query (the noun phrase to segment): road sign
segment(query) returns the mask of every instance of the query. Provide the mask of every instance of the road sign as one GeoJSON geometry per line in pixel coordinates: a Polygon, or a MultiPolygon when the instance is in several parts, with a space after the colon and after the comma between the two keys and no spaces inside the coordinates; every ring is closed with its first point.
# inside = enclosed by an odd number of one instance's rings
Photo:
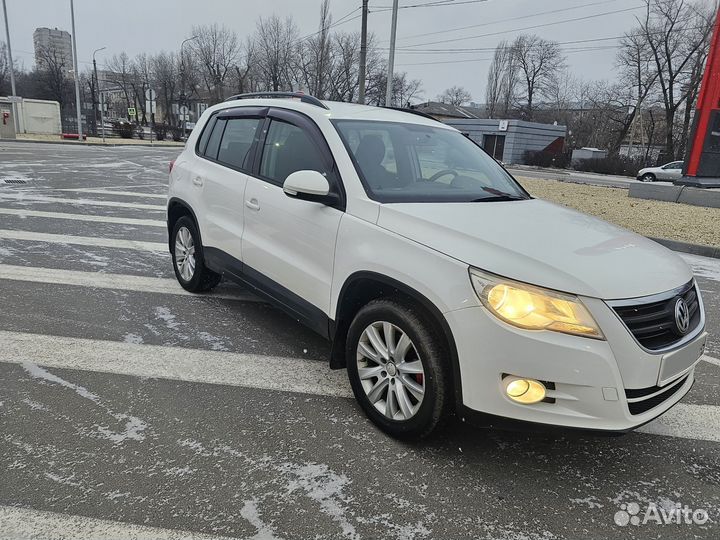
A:
{"type": "Polygon", "coordinates": [[[498,129],[499,127],[499,131],[507,131],[508,129],[508,124],[509,124],[508,120],[501,120],[500,119],[498,129]]]}
{"type": "Polygon", "coordinates": [[[187,106],[183,105],[182,105],[179,110],[180,114],[183,115],[183,116],[188,114],[189,110],[187,106]]]}
{"type": "Polygon", "coordinates": [[[133,107],[129,107],[128,110],[128,116],[135,117],[136,115],[136,109],[133,107]]]}
{"type": "Polygon", "coordinates": [[[156,114],[156,101],[146,101],[146,105],[145,109],[148,114],[156,114]]]}
{"type": "Polygon", "coordinates": [[[155,101],[155,100],[157,96],[156,91],[150,88],[147,88],[145,92],[145,96],[147,101],[155,101]]]}

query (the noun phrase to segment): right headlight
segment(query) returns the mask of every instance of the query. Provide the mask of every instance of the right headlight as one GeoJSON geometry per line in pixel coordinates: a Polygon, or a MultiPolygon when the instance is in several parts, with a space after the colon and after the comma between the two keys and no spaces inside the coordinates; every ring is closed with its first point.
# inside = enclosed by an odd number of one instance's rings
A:
{"type": "Polygon", "coordinates": [[[580,299],[575,296],[510,280],[474,269],[470,269],[470,276],[473,287],[483,305],[494,315],[505,322],[524,329],[535,330],[548,330],[598,339],[605,339],[598,325],[580,299]]]}

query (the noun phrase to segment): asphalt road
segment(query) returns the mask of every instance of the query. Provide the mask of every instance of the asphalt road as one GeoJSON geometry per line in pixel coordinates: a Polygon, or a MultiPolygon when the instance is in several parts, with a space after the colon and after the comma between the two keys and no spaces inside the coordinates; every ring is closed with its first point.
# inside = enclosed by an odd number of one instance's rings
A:
{"type": "Polygon", "coordinates": [[[477,429],[455,422],[433,440],[412,446],[389,439],[367,421],[351,398],[344,373],[327,370],[328,343],[237,286],[225,283],[209,296],[186,295],[174,281],[163,222],[167,164],[176,149],[124,147],[113,148],[1,142],[0,151],[0,538],[64,539],[245,538],[267,539],[452,538],[536,539],[573,538],[716,538],[720,537],[720,339],[720,260],[687,257],[696,273],[708,312],[709,356],[698,365],[696,385],[679,406],[641,430],[617,438],[580,433],[531,434],[477,429]],[[652,502],[665,512],[679,504],[709,514],[707,523],[616,525],[635,502],[643,514],[652,502]]]}

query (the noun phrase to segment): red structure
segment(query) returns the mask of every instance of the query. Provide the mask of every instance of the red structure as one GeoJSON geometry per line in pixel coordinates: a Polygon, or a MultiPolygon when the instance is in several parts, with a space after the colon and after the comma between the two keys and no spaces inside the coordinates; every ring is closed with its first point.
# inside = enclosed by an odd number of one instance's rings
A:
{"type": "Polygon", "coordinates": [[[704,74],[700,89],[694,120],[689,154],[685,165],[684,178],[676,183],[703,187],[720,187],[720,9],[716,17],[711,43],[704,74]]]}

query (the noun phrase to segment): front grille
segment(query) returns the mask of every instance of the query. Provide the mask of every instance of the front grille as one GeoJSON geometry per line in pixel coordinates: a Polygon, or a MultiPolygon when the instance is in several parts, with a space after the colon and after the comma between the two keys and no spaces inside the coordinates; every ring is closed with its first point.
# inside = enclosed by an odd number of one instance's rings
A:
{"type": "Polygon", "coordinates": [[[688,305],[690,316],[690,325],[686,335],[692,332],[698,325],[701,319],[701,313],[698,295],[695,285],[691,283],[687,285],[687,289],[669,297],[661,300],[648,303],[629,305],[616,305],[612,307],[640,344],[650,350],[658,350],[670,347],[681,340],[685,336],[678,332],[675,319],[675,304],[678,297],[682,297],[688,305]]]}
{"type": "Polygon", "coordinates": [[[648,411],[664,402],[671,397],[683,386],[689,376],[687,375],[677,381],[665,387],[661,387],[655,386],[642,389],[626,389],[625,392],[627,400],[637,400],[628,402],[629,411],[633,415],[637,415],[648,411]],[[644,396],[651,396],[646,398],[644,396]]]}

